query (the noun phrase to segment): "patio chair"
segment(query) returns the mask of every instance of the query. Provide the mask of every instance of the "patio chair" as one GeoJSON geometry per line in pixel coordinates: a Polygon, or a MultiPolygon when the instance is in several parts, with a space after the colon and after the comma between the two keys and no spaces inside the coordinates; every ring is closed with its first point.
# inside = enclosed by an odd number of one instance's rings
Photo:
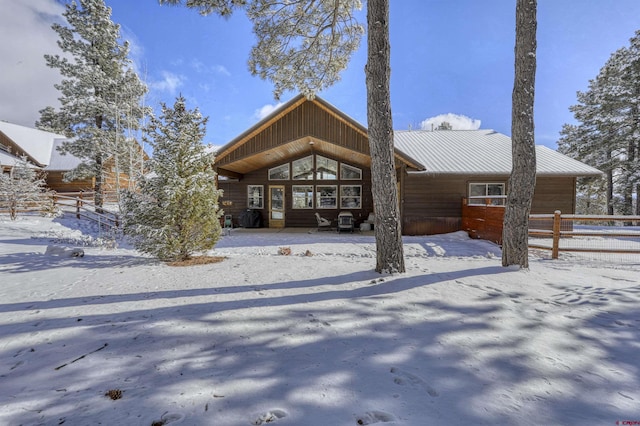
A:
{"type": "Polygon", "coordinates": [[[331,221],[327,219],[322,217],[316,211],[315,215],[317,222],[317,229],[318,231],[323,230],[331,230],[331,221]]]}
{"type": "Polygon", "coordinates": [[[342,230],[346,230],[353,233],[354,229],[354,219],[353,214],[349,211],[341,211],[338,216],[338,222],[337,233],[341,232],[342,230]]]}

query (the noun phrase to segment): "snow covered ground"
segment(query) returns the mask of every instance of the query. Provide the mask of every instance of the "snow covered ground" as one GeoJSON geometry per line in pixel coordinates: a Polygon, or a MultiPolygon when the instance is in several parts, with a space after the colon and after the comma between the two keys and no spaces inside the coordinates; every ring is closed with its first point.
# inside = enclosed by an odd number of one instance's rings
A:
{"type": "Polygon", "coordinates": [[[30,216],[11,222],[6,215],[0,218],[0,425],[258,425],[262,424],[319,426],[366,425],[612,425],[640,421],[640,260],[625,263],[533,258],[529,272],[500,267],[500,250],[490,243],[468,239],[465,234],[404,238],[408,273],[386,277],[374,273],[375,251],[373,236],[327,233],[282,233],[236,230],[221,240],[212,254],[226,256],[222,263],[188,267],[168,267],[121,245],[115,249],[95,238],[101,236],[86,222],[30,216]],[[45,255],[50,244],[84,248],[84,258],[45,255]],[[277,255],[280,247],[291,247],[291,256],[277,255]]]}

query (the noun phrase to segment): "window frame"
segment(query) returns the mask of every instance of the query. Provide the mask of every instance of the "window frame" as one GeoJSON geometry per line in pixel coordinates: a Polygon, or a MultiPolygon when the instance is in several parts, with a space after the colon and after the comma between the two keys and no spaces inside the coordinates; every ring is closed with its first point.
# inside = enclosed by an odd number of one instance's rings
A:
{"type": "Polygon", "coordinates": [[[286,163],[275,167],[268,169],[268,180],[271,181],[285,181],[290,180],[291,172],[291,170],[290,163],[286,163]],[[283,174],[287,176],[286,177],[280,178],[276,178],[272,177],[272,171],[276,171],[278,169],[285,168],[286,166],[286,172],[283,174]]]}
{"type": "Polygon", "coordinates": [[[252,209],[264,209],[264,185],[247,185],[247,208],[252,209]],[[253,192],[258,189],[258,205],[252,204],[256,196],[253,192]]]}
{"type": "Polygon", "coordinates": [[[483,206],[488,205],[493,206],[505,206],[506,202],[506,184],[503,182],[469,182],[468,186],[467,205],[479,205],[483,206]],[[479,187],[484,185],[484,195],[472,195],[472,187],[479,187]],[[491,186],[500,187],[501,189],[500,194],[490,194],[489,187],[491,186]],[[490,203],[487,204],[487,199],[490,199],[490,203]]]}
{"type": "Polygon", "coordinates": [[[334,181],[338,180],[340,166],[340,162],[331,158],[315,154],[315,159],[314,176],[315,180],[324,181],[334,181]],[[328,177],[320,177],[319,166],[320,160],[324,160],[328,163],[335,163],[335,177],[332,178],[328,177]]]}
{"type": "Polygon", "coordinates": [[[316,185],[315,189],[316,193],[316,209],[338,209],[338,202],[339,196],[338,189],[338,185],[316,185]],[[332,188],[334,196],[328,196],[322,197],[322,188],[332,188]],[[334,203],[329,205],[324,205],[322,200],[335,199],[334,203]]]}
{"type": "Polygon", "coordinates": [[[314,180],[315,176],[314,165],[314,155],[309,155],[295,160],[291,161],[291,180],[298,181],[303,181],[314,180]],[[302,171],[308,176],[303,178],[298,177],[298,178],[294,175],[295,171],[295,164],[309,159],[311,160],[311,165],[309,170],[302,171]]]}
{"type": "Polygon", "coordinates": [[[340,164],[340,179],[343,180],[351,180],[355,181],[362,180],[362,169],[361,169],[342,162],[340,164]],[[357,178],[345,177],[345,174],[344,169],[348,169],[351,172],[356,172],[360,175],[357,178]]]}
{"type": "Polygon", "coordinates": [[[340,209],[362,209],[362,185],[340,185],[340,209]],[[347,188],[356,188],[357,195],[349,194],[344,194],[347,192],[347,188]],[[351,206],[346,203],[346,199],[354,199],[356,202],[356,206],[351,206]]]}
{"type": "Polygon", "coordinates": [[[292,209],[296,210],[313,209],[314,207],[314,203],[315,193],[313,185],[292,185],[292,209]],[[305,192],[305,199],[302,207],[296,206],[296,192],[301,193],[305,192]],[[307,188],[303,191],[296,191],[296,188],[307,188]]]}

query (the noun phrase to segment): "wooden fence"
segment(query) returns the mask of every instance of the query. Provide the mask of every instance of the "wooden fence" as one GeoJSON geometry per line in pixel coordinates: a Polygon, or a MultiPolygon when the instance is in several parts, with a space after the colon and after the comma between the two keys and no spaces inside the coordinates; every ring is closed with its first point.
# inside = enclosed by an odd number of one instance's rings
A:
{"type": "Polygon", "coordinates": [[[557,259],[560,252],[607,253],[634,254],[640,254],[640,230],[620,225],[640,224],[640,216],[585,215],[568,214],[564,215],[559,211],[552,214],[538,214],[530,216],[529,247],[551,251],[552,259],[557,259]],[[575,224],[606,225],[596,228],[582,229],[575,224]],[[535,226],[539,224],[548,224],[552,224],[551,229],[545,226],[535,226]],[[582,237],[595,237],[590,242],[582,237]],[[615,240],[617,244],[611,244],[615,240]]]}
{"type": "Polygon", "coordinates": [[[104,209],[99,209],[93,202],[93,192],[78,192],[76,193],[53,193],[52,197],[54,205],[58,206],[64,211],[73,211],[78,219],[82,217],[95,222],[102,226],[110,228],[119,228],[120,222],[118,214],[104,209]]]}
{"type": "MultiPolygon", "coordinates": [[[[640,224],[640,216],[579,215],[571,214],[564,214],[558,211],[551,214],[530,214],[529,233],[529,248],[549,250],[553,259],[557,259],[560,252],[607,253],[630,254],[640,254],[640,229],[621,225],[640,224]],[[595,227],[604,224],[608,226],[595,227]]],[[[501,244],[504,214],[504,207],[492,199],[485,200],[485,204],[475,203],[471,205],[463,198],[462,215],[462,229],[466,231],[471,238],[478,238],[501,244]]]]}
{"type": "Polygon", "coordinates": [[[96,207],[93,201],[93,192],[73,192],[61,193],[54,192],[50,193],[43,193],[40,201],[33,200],[27,203],[21,203],[20,208],[16,208],[0,203],[0,213],[33,213],[37,212],[45,214],[54,211],[57,206],[64,212],[75,214],[76,218],[84,218],[95,222],[102,226],[109,228],[116,228],[120,226],[120,220],[118,214],[107,210],[104,208],[101,209],[96,207]]]}

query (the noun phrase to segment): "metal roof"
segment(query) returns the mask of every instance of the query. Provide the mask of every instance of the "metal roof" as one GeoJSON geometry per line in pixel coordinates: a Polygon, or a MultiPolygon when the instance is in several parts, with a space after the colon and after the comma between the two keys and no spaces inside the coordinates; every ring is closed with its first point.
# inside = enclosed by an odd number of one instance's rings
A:
{"type": "Polygon", "coordinates": [[[19,158],[1,149],[0,150],[0,166],[11,167],[13,167],[19,159],[19,158]]]}
{"type": "MultiPolygon", "coordinates": [[[[49,171],[66,171],[74,169],[80,164],[81,160],[71,154],[61,155],[57,149],[64,141],[69,140],[65,136],[54,133],[0,121],[0,132],[4,133],[11,141],[17,145],[40,165],[49,171]]],[[[5,158],[6,152],[1,158],[3,166],[10,158],[5,158]]]]}
{"type": "MultiPolygon", "coordinates": [[[[430,131],[419,130],[403,131],[394,131],[394,144],[396,149],[413,158],[424,166],[424,170],[418,173],[461,175],[479,174],[486,175],[510,175],[512,163],[511,139],[507,136],[490,129],[482,130],[452,130],[430,131]]],[[[536,152],[537,174],[548,176],[598,176],[603,174],[599,170],[559,153],[544,146],[536,145],[536,152]]]]}
{"type": "Polygon", "coordinates": [[[53,143],[55,139],[65,138],[65,136],[28,127],[18,125],[2,121],[0,121],[0,131],[3,133],[23,150],[41,166],[48,165],[50,161],[53,143]]]}
{"type": "Polygon", "coordinates": [[[55,139],[53,143],[51,154],[51,158],[50,162],[46,168],[45,166],[45,170],[50,171],[68,171],[74,169],[81,163],[80,159],[68,153],[63,155],[58,151],[58,147],[60,147],[64,141],[69,140],[65,138],[63,139],[55,139]]]}

